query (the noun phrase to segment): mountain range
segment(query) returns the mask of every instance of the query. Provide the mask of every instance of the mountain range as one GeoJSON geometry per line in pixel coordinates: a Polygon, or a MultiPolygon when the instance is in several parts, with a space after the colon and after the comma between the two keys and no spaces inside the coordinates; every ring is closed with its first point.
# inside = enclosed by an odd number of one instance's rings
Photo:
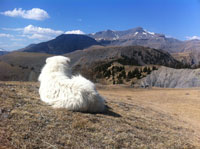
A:
{"type": "Polygon", "coordinates": [[[123,31],[115,31],[109,30],[97,32],[98,33],[89,34],[89,36],[95,39],[104,45],[116,45],[120,46],[137,45],[148,47],[165,50],[171,53],[182,52],[200,51],[200,40],[195,40],[181,41],[177,39],[173,38],[167,37],[163,34],[153,33],[155,32],[150,32],[140,27],[136,27],[138,28],[135,28],[123,31]]]}
{"type": "Polygon", "coordinates": [[[193,65],[198,65],[200,61],[200,40],[191,40],[183,41],[173,38],[166,37],[164,34],[160,34],[148,31],[140,27],[135,28],[123,31],[119,31],[107,30],[85,35],[65,34],[59,36],[54,39],[49,41],[36,44],[32,44],[24,48],[19,50],[25,52],[35,52],[53,54],[64,54],[72,52],[77,50],[81,50],[95,45],[108,46],[138,46],[136,45],[157,49],[161,49],[170,53],[175,56],[175,58],[186,64],[193,65]],[[188,54],[182,54],[186,52],[188,54]]]}

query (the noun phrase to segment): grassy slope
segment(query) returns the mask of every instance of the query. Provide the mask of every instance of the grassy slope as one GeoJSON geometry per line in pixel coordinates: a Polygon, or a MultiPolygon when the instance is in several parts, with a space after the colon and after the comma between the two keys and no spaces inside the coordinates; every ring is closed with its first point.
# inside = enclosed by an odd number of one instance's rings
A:
{"type": "Polygon", "coordinates": [[[124,86],[98,86],[99,92],[105,97],[110,110],[103,114],[92,114],[66,111],[65,109],[53,109],[40,101],[38,93],[38,83],[0,82],[0,148],[75,148],[160,148],[196,148],[200,147],[200,137],[198,124],[200,123],[199,114],[200,104],[198,90],[194,89],[185,90],[155,89],[138,89],[128,88],[124,86]]]}
{"type": "MultiPolygon", "coordinates": [[[[81,73],[94,81],[96,77],[93,73],[100,74],[99,72],[94,72],[93,68],[94,70],[99,64],[101,68],[101,66],[117,62],[125,66],[130,65],[134,67],[136,65],[144,65],[155,64],[168,66],[173,64],[173,66],[180,64],[167,53],[162,51],[139,46],[115,47],[105,47],[95,46],[84,50],[78,50],[74,52],[66,54],[65,55],[70,57],[72,66],[74,66],[74,70],[81,73]]],[[[0,56],[0,63],[6,63],[6,65],[0,64],[0,80],[5,81],[36,81],[42,67],[45,63],[46,58],[54,55],[42,53],[17,52],[16,52],[12,52],[5,55],[0,56]],[[12,75],[6,72],[12,71],[12,75]],[[6,71],[1,71],[4,69],[6,71]]],[[[114,81],[117,82],[116,76],[120,74],[116,74],[115,79],[109,78],[107,80],[103,76],[103,81],[107,83],[112,84],[114,81]]],[[[107,71],[107,68],[102,69],[107,71]]],[[[100,73],[103,74],[104,70],[100,73]]],[[[131,84],[129,81],[127,84],[131,84]]]]}
{"type": "Polygon", "coordinates": [[[38,53],[22,52],[13,52],[11,53],[10,53],[6,55],[0,56],[0,60],[10,64],[16,65],[29,66],[29,67],[34,66],[40,66],[42,63],[42,66],[45,62],[46,58],[51,56],[53,56],[48,54],[42,53],[38,53]]]}
{"type": "Polygon", "coordinates": [[[10,54],[0,56],[0,80],[7,81],[15,80],[22,81],[36,81],[41,69],[45,62],[46,58],[52,56],[52,55],[41,53],[36,53],[18,52],[11,52],[13,53],[8,53],[10,54]]]}

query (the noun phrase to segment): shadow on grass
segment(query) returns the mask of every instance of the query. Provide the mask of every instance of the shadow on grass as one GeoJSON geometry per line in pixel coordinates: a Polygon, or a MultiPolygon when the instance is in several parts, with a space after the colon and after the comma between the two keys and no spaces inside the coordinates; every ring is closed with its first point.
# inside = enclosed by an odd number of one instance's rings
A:
{"type": "MultiPolygon", "coordinates": [[[[115,117],[123,117],[121,115],[112,111],[112,107],[111,109],[110,107],[106,105],[106,108],[104,112],[100,112],[99,114],[99,112],[95,113],[90,113],[93,114],[98,114],[110,116],[115,117]]],[[[82,113],[86,113],[88,112],[84,112],[82,113]]]]}
{"type": "Polygon", "coordinates": [[[104,113],[101,113],[101,114],[114,117],[123,117],[121,115],[112,111],[111,112],[111,108],[107,106],[106,105],[106,109],[104,113]]]}

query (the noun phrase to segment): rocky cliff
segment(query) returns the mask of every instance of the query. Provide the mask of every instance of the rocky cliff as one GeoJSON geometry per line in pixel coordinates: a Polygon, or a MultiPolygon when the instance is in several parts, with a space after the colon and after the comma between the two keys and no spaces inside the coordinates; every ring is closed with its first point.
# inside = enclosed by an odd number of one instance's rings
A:
{"type": "Polygon", "coordinates": [[[165,67],[160,67],[158,70],[154,71],[149,75],[141,80],[139,83],[139,84],[141,87],[145,87],[150,86],[150,87],[155,86],[155,87],[172,88],[185,88],[196,87],[200,87],[200,69],[176,69],[165,67]]]}

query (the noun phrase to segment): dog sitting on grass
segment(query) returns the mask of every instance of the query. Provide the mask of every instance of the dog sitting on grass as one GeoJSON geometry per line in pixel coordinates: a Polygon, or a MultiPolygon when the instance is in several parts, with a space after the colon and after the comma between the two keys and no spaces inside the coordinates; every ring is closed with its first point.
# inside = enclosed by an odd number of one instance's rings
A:
{"type": "Polygon", "coordinates": [[[41,73],[39,76],[38,80],[40,81],[40,85],[39,92],[41,100],[55,108],[66,108],[66,109],[71,111],[90,112],[94,113],[99,112],[104,112],[105,108],[105,104],[104,100],[99,94],[96,90],[94,83],[93,83],[80,75],[74,76],[72,75],[70,66],[69,64],[70,60],[68,57],[60,56],[54,56],[46,59],[46,63],[42,69],[41,73]]]}

